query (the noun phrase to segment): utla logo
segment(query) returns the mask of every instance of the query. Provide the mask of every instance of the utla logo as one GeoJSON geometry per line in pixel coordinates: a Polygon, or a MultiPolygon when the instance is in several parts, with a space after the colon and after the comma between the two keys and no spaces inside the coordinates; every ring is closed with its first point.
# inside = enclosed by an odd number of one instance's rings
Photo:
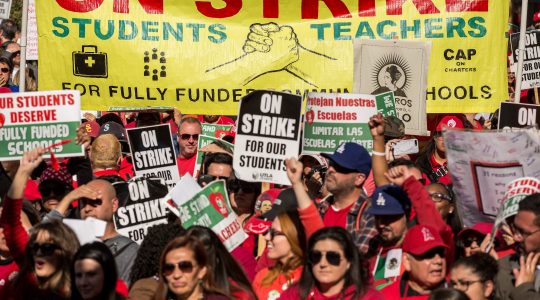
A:
{"type": "Polygon", "coordinates": [[[228,217],[229,213],[228,208],[225,201],[224,195],[216,188],[217,189],[212,189],[212,193],[209,196],[209,200],[212,205],[216,211],[217,211],[226,218],[228,217]]]}
{"type": "Polygon", "coordinates": [[[306,120],[310,126],[313,123],[314,119],[314,111],[312,109],[308,109],[310,110],[306,111],[305,118],[306,116],[306,120]]]}

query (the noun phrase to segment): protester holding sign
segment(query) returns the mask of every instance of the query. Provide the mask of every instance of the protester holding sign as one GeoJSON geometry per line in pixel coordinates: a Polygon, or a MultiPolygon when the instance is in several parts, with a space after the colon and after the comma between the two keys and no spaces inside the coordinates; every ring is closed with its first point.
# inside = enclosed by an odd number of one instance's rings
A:
{"type": "Polygon", "coordinates": [[[44,152],[44,148],[38,148],[29,152],[25,152],[3,206],[3,212],[0,218],[0,225],[4,232],[11,256],[15,258],[20,271],[8,289],[4,294],[6,299],[24,299],[47,298],[70,299],[71,294],[70,269],[73,256],[79,247],[79,243],[76,234],[67,226],[58,222],[45,222],[34,227],[30,236],[24,229],[20,220],[23,193],[26,183],[32,172],[40,163],[44,152]]]}

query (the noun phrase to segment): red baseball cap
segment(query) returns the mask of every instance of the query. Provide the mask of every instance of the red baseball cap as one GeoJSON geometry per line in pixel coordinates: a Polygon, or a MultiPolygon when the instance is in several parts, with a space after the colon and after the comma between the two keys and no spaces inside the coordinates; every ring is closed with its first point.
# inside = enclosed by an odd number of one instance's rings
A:
{"type": "Polygon", "coordinates": [[[443,129],[448,128],[456,128],[463,129],[464,127],[463,123],[458,117],[454,116],[444,116],[439,122],[436,128],[436,131],[439,132],[443,131],[443,129]]]}
{"type": "Polygon", "coordinates": [[[533,20],[535,23],[540,21],[540,12],[536,12],[535,14],[534,12],[533,19],[533,20]]]}
{"type": "Polygon", "coordinates": [[[100,128],[99,124],[95,121],[90,121],[92,122],[85,122],[83,123],[85,131],[89,134],[88,135],[94,138],[98,136],[99,134],[100,128]]]}
{"type": "Polygon", "coordinates": [[[415,225],[409,229],[406,235],[402,245],[402,250],[407,253],[415,255],[421,255],[435,248],[444,247],[442,248],[448,249],[448,246],[445,244],[440,235],[436,230],[429,226],[423,225],[415,225]]]}
{"type": "Polygon", "coordinates": [[[458,238],[461,239],[465,234],[473,232],[479,233],[484,236],[491,232],[493,228],[494,224],[492,223],[485,222],[481,222],[471,226],[473,227],[466,228],[462,230],[458,233],[458,238]]]}

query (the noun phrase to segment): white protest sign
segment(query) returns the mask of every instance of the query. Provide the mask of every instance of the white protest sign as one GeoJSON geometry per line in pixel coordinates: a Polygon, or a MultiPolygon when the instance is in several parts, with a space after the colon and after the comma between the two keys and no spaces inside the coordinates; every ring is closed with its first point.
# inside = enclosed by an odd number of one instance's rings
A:
{"type": "Polygon", "coordinates": [[[517,213],[520,201],[528,195],[540,192],[540,182],[537,178],[529,177],[522,177],[524,178],[519,178],[512,181],[507,184],[506,189],[507,190],[504,197],[502,201],[502,206],[495,222],[495,228],[497,228],[509,217],[513,216],[517,213]]]}
{"type": "Polygon", "coordinates": [[[247,236],[230,204],[227,191],[225,187],[225,181],[221,180],[211,182],[202,189],[194,186],[195,181],[186,175],[182,179],[167,196],[165,199],[167,205],[180,219],[184,228],[188,228],[194,225],[198,225],[207,227],[213,230],[218,236],[228,250],[231,251],[240,245],[247,237],[247,236]],[[186,194],[192,197],[186,197],[186,194]]]}
{"type": "Polygon", "coordinates": [[[27,37],[26,60],[38,60],[38,39],[37,22],[35,8],[35,0],[29,0],[28,5],[28,9],[27,32],[27,37]]]}
{"type": "Polygon", "coordinates": [[[256,91],[242,98],[240,105],[233,163],[233,167],[239,179],[252,182],[266,182],[289,185],[290,183],[285,170],[285,159],[298,156],[300,151],[300,125],[302,98],[296,95],[272,91],[256,91]]]}
{"type": "Polygon", "coordinates": [[[63,219],[63,223],[70,227],[75,233],[81,245],[92,242],[97,240],[105,234],[106,222],[92,217],[89,217],[84,220],[76,219],[63,219]]]}
{"type": "Polygon", "coordinates": [[[127,134],[133,160],[133,167],[135,174],[147,177],[154,177],[163,178],[166,182],[170,190],[180,179],[176,157],[169,124],[163,124],[161,125],[149,126],[127,129],[127,134]]]}
{"type": "Polygon", "coordinates": [[[9,19],[11,10],[12,0],[0,0],[0,19],[9,19]]]}
{"type": "Polygon", "coordinates": [[[405,134],[422,135],[427,135],[426,104],[427,75],[431,46],[431,42],[425,41],[384,40],[364,40],[356,39],[354,43],[354,57],[353,92],[356,93],[377,95],[386,92],[393,91],[395,99],[395,108],[399,118],[405,123],[405,134]]]}
{"type": "Polygon", "coordinates": [[[449,130],[443,133],[448,161],[448,166],[453,182],[457,200],[457,207],[465,227],[469,227],[479,222],[494,222],[502,203],[506,190],[507,184],[511,181],[526,176],[540,178],[540,138],[538,130],[531,129],[514,132],[502,132],[492,131],[474,132],[449,130]]]}
{"type": "Polygon", "coordinates": [[[75,144],[77,129],[80,124],[80,91],[47,91],[45,92],[13,93],[0,94],[0,161],[19,160],[24,152],[39,147],[46,148],[57,144],[51,149],[57,157],[63,157],[84,156],[83,146],[75,144]],[[73,141],[69,143],[60,145],[62,141],[73,141]]]}
{"type": "Polygon", "coordinates": [[[141,244],[147,232],[148,227],[162,223],[166,223],[167,207],[162,199],[167,195],[168,189],[163,179],[159,178],[146,178],[141,176],[137,176],[130,179],[127,183],[129,194],[127,201],[123,205],[119,207],[113,217],[115,227],[119,233],[140,244],[141,244]]]}

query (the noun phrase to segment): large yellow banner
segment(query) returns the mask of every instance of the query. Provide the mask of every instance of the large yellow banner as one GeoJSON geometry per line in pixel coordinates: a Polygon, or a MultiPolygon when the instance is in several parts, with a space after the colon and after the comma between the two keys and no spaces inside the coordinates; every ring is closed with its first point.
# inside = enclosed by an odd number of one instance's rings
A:
{"type": "Polygon", "coordinates": [[[508,42],[505,37],[508,15],[508,1],[486,0],[200,0],[36,0],[39,37],[40,90],[77,89],[82,93],[82,109],[106,110],[110,107],[127,106],[176,106],[186,113],[203,114],[237,114],[239,98],[256,89],[272,89],[304,95],[306,91],[325,92],[352,92],[353,70],[353,42],[354,38],[428,40],[433,42],[430,61],[427,94],[427,111],[431,113],[452,112],[491,112],[498,108],[500,102],[507,99],[506,51],[508,42]]]}

